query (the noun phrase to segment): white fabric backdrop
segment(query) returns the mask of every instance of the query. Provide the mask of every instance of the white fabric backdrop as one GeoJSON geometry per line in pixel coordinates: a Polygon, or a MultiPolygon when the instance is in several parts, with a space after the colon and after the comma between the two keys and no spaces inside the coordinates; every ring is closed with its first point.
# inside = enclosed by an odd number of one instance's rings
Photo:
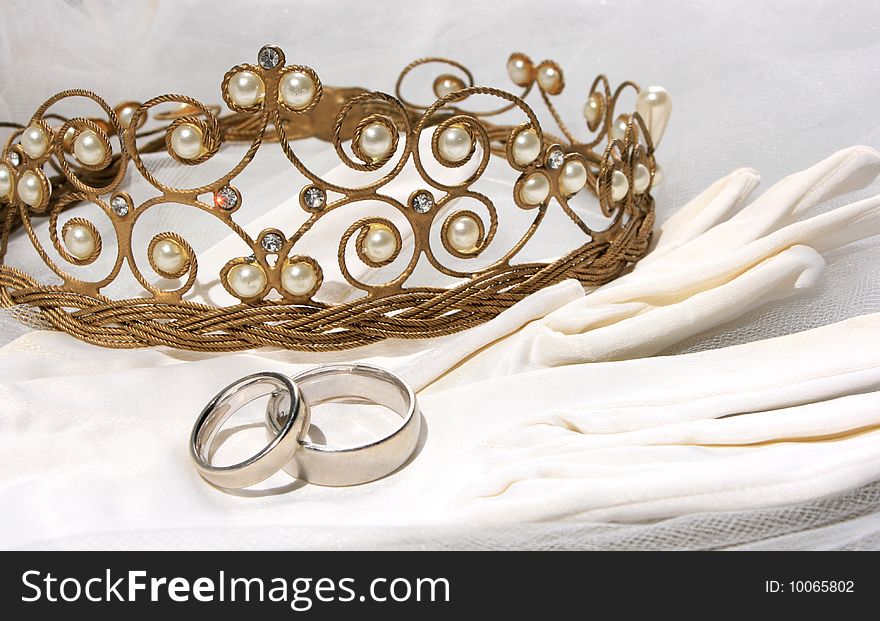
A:
{"type": "MultiPolygon", "coordinates": [[[[262,42],[277,41],[293,60],[314,66],[328,84],[362,84],[389,91],[401,66],[419,55],[449,55],[473,67],[479,82],[505,85],[504,63],[510,50],[561,61],[569,85],[559,104],[569,119],[577,120],[583,92],[596,72],[667,86],[675,98],[675,113],[659,153],[667,178],[656,194],[661,219],[738,165],[753,166],[770,183],[852,143],[879,144],[875,118],[878,89],[874,34],[880,18],[868,3],[825,3],[779,10],[759,2],[723,9],[711,4],[562,3],[543,6],[538,20],[532,4],[511,5],[500,15],[497,7],[468,3],[468,20],[438,5],[402,8],[385,2],[381,19],[361,5],[245,5],[214,3],[34,3],[12,9],[2,31],[4,77],[0,117],[24,120],[47,95],[72,85],[93,88],[112,101],[175,91],[216,102],[218,77],[231,65],[251,59],[262,42]],[[616,34],[626,30],[645,53],[626,53],[616,34]],[[36,45],[37,16],[53,33],[50,44],[36,45]],[[89,25],[98,32],[86,45],[78,35],[89,25]],[[379,28],[397,33],[394,39],[370,36],[379,28]],[[188,62],[199,63],[198,72],[181,69],[188,62]],[[237,25],[231,39],[224,23],[237,25]]],[[[195,410],[225,381],[267,365],[292,371],[291,361],[310,363],[318,359],[281,353],[221,358],[178,353],[98,351],[60,336],[34,332],[3,350],[7,410],[2,421],[4,505],[20,508],[5,517],[5,546],[433,546],[720,547],[742,545],[850,547],[876,547],[878,497],[873,485],[850,491],[877,478],[873,435],[860,435],[843,451],[803,454],[779,445],[771,461],[792,473],[787,495],[753,494],[750,501],[666,504],[666,509],[619,511],[620,499],[592,503],[577,525],[547,524],[473,532],[457,517],[454,527],[437,525],[438,505],[398,507],[407,484],[421,488],[429,471],[448,489],[488,467],[477,449],[453,461],[430,448],[464,441],[474,412],[499,413],[492,395],[515,395],[522,376],[509,385],[472,382],[498,373],[497,347],[472,360],[471,387],[465,390],[461,369],[428,388],[424,400],[430,432],[424,451],[411,467],[381,484],[338,493],[311,487],[254,499],[225,496],[195,481],[181,450],[195,410]],[[124,382],[127,374],[140,386],[166,385],[171,396],[158,413],[132,403],[124,382]],[[825,455],[827,471],[855,473],[828,487],[811,485],[801,466],[825,455]],[[378,508],[384,497],[401,519],[390,523],[378,508]],[[619,526],[608,521],[671,518],[655,524],[619,526]],[[129,469],[107,468],[123,456],[129,457],[129,469]],[[32,446],[45,434],[48,446],[36,453],[32,446]],[[769,506],[807,501],[782,510],[769,506]],[[833,461],[850,458],[851,469],[833,461]],[[736,513],[705,513],[734,508],[736,513]]],[[[825,258],[795,249],[787,272],[810,277],[773,281],[775,291],[809,290],[783,303],[764,305],[773,295],[760,296],[749,313],[715,314],[709,331],[684,328],[664,346],[667,354],[708,349],[794,332],[877,310],[876,238],[836,250],[827,233],[816,241],[825,258]]],[[[784,365],[793,357],[865,367],[864,377],[840,394],[876,390],[877,366],[867,346],[864,359],[823,353],[816,340],[864,346],[877,331],[872,323],[847,323],[820,337],[811,332],[803,355],[796,340],[767,346],[768,364],[784,365]]],[[[795,406],[796,421],[816,417],[819,435],[873,425],[870,396],[811,408],[785,400],[774,407],[795,406]],[[842,408],[854,414],[844,420],[827,414],[842,408]]],[[[536,461],[527,479],[536,487],[522,517],[558,520],[574,490],[542,484],[537,473],[548,465],[536,461]],[[540,506],[557,508],[550,515],[528,515],[541,495],[540,506]]],[[[602,378],[612,399],[626,379],[658,377],[657,369],[704,368],[710,358],[686,358],[674,363],[661,358],[623,371],[583,369],[602,378]]],[[[280,174],[267,160],[258,185],[245,195],[252,218],[290,198],[290,186],[275,182],[280,174]]],[[[564,284],[507,319],[501,333],[484,332],[487,341],[581,294],[564,284]]],[[[553,374],[535,384],[563,394],[583,381],[553,374]]],[[[534,451],[561,456],[573,449],[562,439],[556,449],[521,447],[518,478],[534,451]]],[[[600,410],[603,395],[590,392],[566,408],[600,410]]],[[[801,218],[842,206],[843,199],[807,205],[801,218]]],[[[482,485],[500,485],[512,475],[501,464],[482,485]]],[[[716,456],[696,469],[741,470],[716,456]]],[[[659,479],[670,477],[659,455],[646,463],[659,479]]],[[[326,171],[334,164],[325,147],[310,145],[326,171]]],[[[409,364],[420,386],[432,378],[423,365],[409,364]]],[[[848,240],[868,235],[871,219],[847,232],[848,240]]],[[[2,322],[7,340],[25,331],[16,322],[2,322]]],[[[753,186],[754,176],[744,170],[727,181],[753,186]]],[[[719,408],[700,404],[696,418],[719,416],[719,408]]],[[[654,397],[664,386],[655,379],[639,390],[654,397]]],[[[579,351],[577,360],[608,359],[610,354],[579,351]]],[[[753,425],[732,444],[756,441],[753,425]]],[[[467,514],[471,520],[493,515],[493,507],[467,514]]],[[[665,442],[654,435],[634,443],[643,446],[665,442]]],[[[834,399],[838,383],[815,398],[834,399]]],[[[687,427],[670,431],[690,437],[700,429],[687,427]]],[[[589,296],[583,302],[598,308],[604,298],[589,296]]],[[[198,225],[175,216],[175,228],[198,225]]],[[[785,201],[764,201],[786,213],[785,201]]],[[[607,338],[613,348],[627,331],[607,338]]],[[[620,357],[658,353],[637,349],[620,357]]],[[[763,432],[778,438],[785,427],[763,432]]],[[[872,168],[870,151],[861,166],[872,168]]]]}

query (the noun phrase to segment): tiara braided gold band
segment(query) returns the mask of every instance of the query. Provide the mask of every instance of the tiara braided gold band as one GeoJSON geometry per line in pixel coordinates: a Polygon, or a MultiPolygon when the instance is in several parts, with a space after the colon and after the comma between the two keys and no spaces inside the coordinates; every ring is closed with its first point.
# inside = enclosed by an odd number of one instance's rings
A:
{"type": "Polygon", "coordinates": [[[348,349],[389,338],[421,339],[448,334],[485,322],[536,291],[569,278],[591,287],[613,280],[647,252],[654,221],[654,202],[649,189],[660,178],[653,151],[665,128],[671,106],[666,91],[625,82],[612,91],[607,78],[598,76],[589,90],[584,115],[593,140],[578,142],[550,101],[565,87],[561,68],[553,60],[535,64],[521,53],[511,56],[507,68],[521,95],[474,85],[470,71],[454,61],[430,57],[407,65],[397,82],[396,96],[354,88],[326,87],[311,68],[285,64],[284,52],[273,45],[260,50],[257,64],[239,64],[224,75],[220,91],[231,115],[183,95],[164,95],[143,103],[127,102],[113,108],[92,91],[68,90],[45,101],[26,126],[16,126],[4,147],[0,173],[0,205],[3,227],[0,242],[0,305],[30,305],[51,326],[93,344],[117,348],[159,345],[202,351],[230,351],[265,346],[314,351],[348,349]],[[154,234],[144,257],[158,280],[139,265],[145,261],[132,247],[132,231],[143,212],[163,203],[194,207],[219,219],[252,250],[252,255],[232,258],[219,272],[220,282],[238,303],[220,308],[187,300],[198,275],[198,257],[186,239],[171,231],[154,234]],[[233,218],[244,197],[232,182],[250,163],[264,142],[274,142],[306,181],[298,196],[307,220],[290,235],[272,227],[251,238],[233,218]],[[314,258],[300,254],[298,243],[327,213],[364,201],[381,202],[395,210],[410,230],[383,217],[360,217],[348,227],[338,245],[338,264],[343,277],[362,297],[333,305],[321,300],[322,268],[314,258]],[[499,222],[494,203],[472,187],[487,169],[491,154],[504,159],[516,173],[513,206],[532,214],[531,224],[514,245],[486,267],[461,268],[491,245],[499,222]],[[188,167],[206,163],[229,141],[250,143],[240,162],[218,180],[193,188],[174,188],[158,180],[141,155],[162,152],[188,167]],[[552,200],[589,239],[582,246],[549,263],[513,261],[541,224],[552,200]],[[329,141],[345,166],[370,178],[363,186],[347,187],[321,179],[296,155],[290,141],[310,136],[329,141]],[[58,229],[62,211],[89,202],[107,215],[116,237],[116,258],[106,276],[91,281],[74,275],[71,267],[91,265],[110,246],[88,218],[71,217],[58,229]],[[64,282],[46,286],[6,261],[11,233],[22,227],[42,260],[64,282]],[[442,62],[459,74],[443,73],[434,82],[435,102],[416,105],[401,94],[405,78],[418,67],[442,62]],[[606,225],[599,231],[588,225],[568,201],[585,188],[596,194],[606,225]],[[72,98],[87,98],[101,107],[104,118],[64,118],[49,111],[54,104],[72,98]],[[116,301],[100,293],[127,267],[144,290],[146,296],[116,301]],[[382,189],[410,163],[424,183],[406,199],[392,197],[382,189]],[[439,273],[464,281],[449,288],[417,286],[409,282],[420,258],[439,273]],[[159,194],[138,204],[120,188],[130,164],[159,194]],[[392,278],[378,284],[366,282],[349,270],[351,245],[367,270],[403,265],[392,278]],[[564,136],[546,134],[524,98],[535,87],[564,136]],[[501,107],[485,112],[466,111],[460,104],[477,95],[501,101],[501,107]],[[617,101],[629,88],[636,96],[635,112],[615,115],[617,101]],[[526,118],[520,125],[492,123],[489,119],[508,111],[526,118]],[[463,178],[453,183],[439,178],[429,169],[437,164],[463,178]],[[43,247],[35,229],[46,220],[52,247],[43,247]],[[483,215],[455,206],[458,198],[475,205],[483,215]],[[423,162],[427,148],[435,162],[423,162]],[[401,251],[411,244],[411,257],[401,251]]]}

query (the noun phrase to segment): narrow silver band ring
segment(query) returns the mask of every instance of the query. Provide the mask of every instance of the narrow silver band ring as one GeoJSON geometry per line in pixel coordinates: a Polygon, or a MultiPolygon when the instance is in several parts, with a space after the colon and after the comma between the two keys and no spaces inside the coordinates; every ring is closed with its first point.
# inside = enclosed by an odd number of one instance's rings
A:
{"type": "MultiPolygon", "coordinates": [[[[311,369],[294,376],[291,381],[298,386],[309,409],[328,401],[350,400],[373,403],[390,409],[402,417],[402,424],[389,434],[367,444],[347,447],[317,444],[302,438],[300,448],[284,469],[290,475],[313,484],[329,486],[346,486],[362,484],[382,478],[396,471],[409,460],[418,446],[421,422],[421,416],[414,392],[408,384],[389,371],[366,364],[331,364],[311,369]]],[[[267,434],[274,438],[287,423],[285,412],[274,400],[270,400],[266,416],[267,434]]]]}
{"type": "Polygon", "coordinates": [[[190,438],[190,455],[200,475],[209,482],[219,487],[238,489],[257,484],[279,471],[289,462],[300,447],[300,441],[309,422],[309,410],[298,387],[287,377],[279,373],[265,372],[245,377],[231,384],[215,396],[202,411],[195,424],[190,438]],[[240,408],[254,400],[268,395],[273,409],[281,415],[282,423],[264,448],[247,460],[229,466],[216,466],[211,464],[211,449],[222,426],[240,408]]]}

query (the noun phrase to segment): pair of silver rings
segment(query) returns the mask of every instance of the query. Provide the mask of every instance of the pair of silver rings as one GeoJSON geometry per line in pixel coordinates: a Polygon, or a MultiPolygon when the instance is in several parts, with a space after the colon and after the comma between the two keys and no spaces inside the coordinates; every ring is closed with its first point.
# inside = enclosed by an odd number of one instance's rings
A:
{"type": "Polygon", "coordinates": [[[283,470],[298,479],[319,485],[332,486],[358,485],[381,478],[397,470],[408,461],[415,451],[419,441],[421,418],[414,392],[408,384],[387,370],[365,364],[336,364],[314,368],[292,377],[273,372],[256,373],[236,381],[217,394],[206,406],[195,423],[190,440],[190,454],[197,470],[204,479],[219,487],[236,489],[252,486],[283,470]],[[311,422],[311,408],[326,402],[342,400],[376,404],[390,409],[402,417],[401,424],[389,434],[366,444],[336,447],[312,442],[306,438],[311,422]],[[232,465],[220,466],[211,463],[212,449],[222,426],[231,416],[248,403],[267,395],[269,399],[265,416],[268,445],[248,459],[232,465]]]}

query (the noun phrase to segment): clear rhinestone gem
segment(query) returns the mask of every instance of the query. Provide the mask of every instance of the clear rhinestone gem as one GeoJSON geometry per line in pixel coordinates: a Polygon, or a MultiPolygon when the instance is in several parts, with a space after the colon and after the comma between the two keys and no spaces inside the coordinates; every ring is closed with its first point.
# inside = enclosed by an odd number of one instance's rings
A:
{"type": "Polygon", "coordinates": [[[112,199],[110,204],[113,211],[120,217],[126,216],[129,212],[129,205],[125,198],[121,196],[117,196],[112,199]]]}
{"type": "Polygon", "coordinates": [[[412,206],[415,211],[423,214],[428,212],[434,205],[434,201],[433,196],[426,192],[420,192],[412,197],[412,206]]]}
{"type": "Polygon", "coordinates": [[[323,190],[314,186],[305,190],[303,194],[303,199],[306,207],[313,210],[317,210],[323,207],[326,201],[326,196],[323,190]]]}
{"type": "Polygon", "coordinates": [[[559,169],[563,165],[564,159],[564,153],[559,149],[555,149],[550,152],[547,158],[547,164],[549,168],[554,169],[559,169]]]}
{"type": "Polygon", "coordinates": [[[18,167],[21,163],[21,158],[18,152],[13,151],[8,154],[8,162],[14,167],[18,167]]]}
{"type": "Polygon", "coordinates": [[[281,250],[284,241],[281,235],[271,232],[263,236],[261,243],[262,247],[269,253],[276,253],[281,250]]]}
{"type": "Polygon", "coordinates": [[[260,51],[258,55],[258,62],[261,67],[268,70],[275,68],[280,63],[280,56],[275,48],[269,46],[265,46],[260,51]]]}
{"type": "Polygon", "coordinates": [[[214,201],[216,206],[227,211],[235,209],[238,205],[239,201],[239,194],[230,186],[225,186],[215,193],[214,201]]]}

